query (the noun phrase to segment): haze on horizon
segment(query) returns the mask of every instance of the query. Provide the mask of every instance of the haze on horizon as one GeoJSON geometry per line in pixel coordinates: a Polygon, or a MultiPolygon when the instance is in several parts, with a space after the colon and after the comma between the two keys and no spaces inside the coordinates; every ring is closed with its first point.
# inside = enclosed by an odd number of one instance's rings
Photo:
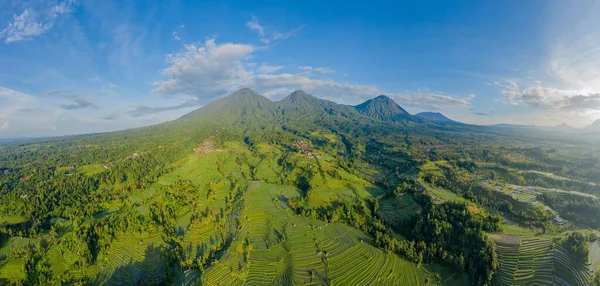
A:
{"type": "Polygon", "coordinates": [[[579,128],[600,118],[600,48],[600,4],[596,1],[515,1],[463,3],[447,1],[433,3],[353,2],[331,2],[305,1],[301,3],[263,2],[253,5],[249,3],[198,3],[194,1],[146,1],[140,2],[65,0],[3,1],[0,7],[0,138],[52,136],[110,131],[153,124],[173,119],[243,87],[248,87],[273,100],[281,99],[294,90],[301,89],[317,97],[343,104],[355,105],[381,94],[386,94],[409,112],[436,111],[462,122],[477,124],[530,124],[549,126],[565,123],[579,128]]]}

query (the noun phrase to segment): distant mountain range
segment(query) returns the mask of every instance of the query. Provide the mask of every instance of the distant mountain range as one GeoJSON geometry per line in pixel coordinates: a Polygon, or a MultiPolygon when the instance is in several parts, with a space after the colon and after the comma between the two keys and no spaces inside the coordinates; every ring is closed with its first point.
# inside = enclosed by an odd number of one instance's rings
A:
{"type": "Polygon", "coordinates": [[[584,130],[592,132],[600,132],[600,119],[593,122],[593,123],[585,127],[584,130]]]}
{"type": "Polygon", "coordinates": [[[420,112],[422,113],[417,113],[415,116],[425,119],[433,121],[443,122],[452,123],[461,123],[456,121],[455,121],[438,112],[420,112]]]}
{"type": "Polygon", "coordinates": [[[209,119],[221,122],[242,121],[251,122],[251,120],[243,118],[250,116],[254,118],[262,118],[271,117],[281,123],[300,118],[306,121],[319,120],[348,121],[357,121],[371,120],[375,122],[379,122],[413,126],[422,124],[461,123],[450,119],[440,113],[424,112],[414,115],[409,113],[390,98],[384,95],[380,95],[355,106],[345,105],[317,98],[300,90],[295,91],[280,101],[272,101],[247,88],[243,88],[226,97],[217,100],[182,117],[181,120],[204,119],[209,119]]]}
{"type": "MultiPolygon", "coordinates": [[[[248,88],[243,88],[227,96],[216,100],[173,121],[159,125],[168,128],[188,124],[197,124],[201,119],[222,124],[237,123],[252,124],[257,119],[266,119],[271,120],[273,124],[282,125],[292,122],[311,122],[309,124],[322,124],[324,120],[332,124],[346,122],[362,123],[366,120],[375,123],[387,123],[404,126],[434,128],[439,127],[446,130],[449,124],[463,128],[489,127],[494,128],[517,129],[528,129],[577,134],[582,133],[600,133],[600,120],[597,120],[585,128],[575,128],[565,124],[549,127],[530,125],[500,124],[480,126],[464,123],[451,119],[439,112],[422,112],[412,115],[395,102],[389,96],[381,95],[354,106],[339,104],[334,102],[317,98],[300,90],[295,91],[280,101],[273,101],[248,88]]],[[[17,141],[33,140],[42,138],[28,138],[24,139],[8,138],[0,139],[0,144],[6,144],[17,141]]]]}
{"type": "Polygon", "coordinates": [[[569,125],[565,123],[555,126],[546,126],[528,125],[506,124],[501,124],[489,125],[489,127],[497,128],[516,129],[524,129],[539,130],[556,132],[577,134],[594,133],[600,133],[600,120],[596,120],[596,121],[589,125],[585,127],[581,128],[576,128],[569,125]]]}

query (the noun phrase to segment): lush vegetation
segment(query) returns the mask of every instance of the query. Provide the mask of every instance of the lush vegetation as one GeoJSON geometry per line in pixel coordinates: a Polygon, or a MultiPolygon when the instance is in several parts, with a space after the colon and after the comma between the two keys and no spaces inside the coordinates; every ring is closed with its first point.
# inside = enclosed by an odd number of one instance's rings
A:
{"type": "Polygon", "coordinates": [[[488,285],[565,283],[583,286],[595,282],[600,253],[595,234],[598,228],[600,161],[585,139],[565,138],[539,131],[524,133],[445,122],[435,122],[409,115],[388,98],[379,97],[355,108],[321,100],[299,91],[277,103],[243,89],[170,123],[120,132],[0,144],[0,284],[48,285],[153,284],[241,284],[388,285],[396,282],[405,285],[488,285]]]}

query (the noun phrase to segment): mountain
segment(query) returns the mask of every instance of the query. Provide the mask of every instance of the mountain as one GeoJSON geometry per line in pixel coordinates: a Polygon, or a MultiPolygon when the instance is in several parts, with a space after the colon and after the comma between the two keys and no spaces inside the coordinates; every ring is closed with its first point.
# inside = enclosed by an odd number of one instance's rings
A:
{"type": "Polygon", "coordinates": [[[277,103],[281,106],[287,108],[298,108],[302,109],[311,108],[311,109],[317,106],[322,104],[321,100],[313,96],[308,94],[301,90],[296,90],[277,103]]]}
{"type": "Polygon", "coordinates": [[[509,124],[502,123],[500,124],[489,125],[488,127],[499,128],[503,128],[520,129],[534,129],[538,128],[538,126],[532,125],[527,125],[509,124]]]}
{"type": "Polygon", "coordinates": [[[507,124],[501,124],[489,125],[488,127],[496,128],[513,129],[536,130],[552,132],[569,133],[576,133],[580,131],[580,129],[575,128],[565,123],[559,125],[553,126],[545,126],[529,125],[507,124]]]}
{"type": "Polygon", "coordinates": [[[566,133],[571,133],[581,131],[565,123],[562,123],[562,124],[552,127],[548,128],[551,130],[566,133]]]}
{"type": "Polygon", "coordinates": [[[378,120],[386,122],[394,122],[403,120],[411,117],[412,116],[397,104],[390,98],[384,95],[380,95],[354,107],[359,113],[368,117],[378,120]]]}
{"type": "Polygon", "coordinates": [[[591,132],[600,132],[600,118],[584,128],[584,131],[591,132]]]}
{"type": "Polygon", "coordinates": [[[233,122],[238,121],[245,117],[249,117],[258,118],[271,116],[276,110],[276,104],[265,97],[260,95],[248,88],[243,88],[230,95],[219,99],[181,117],[182,120],[191,120],[206,119],[217,120],[223,122],[233,122]]]}
{"type": "Polygon", "coordinates": [[[553,244],[552,236],[568,242],[560,227],[549,227],[545,236],[534,236],[528,227],[564,223],[563,217],[580,229],[600,228],[600,223],[592,218],[600,216],[600,203],[593,195],[600,193],[598,155],[588,151],[595,145],[577,142],[575,136],[561,137],[546,133],[447,123],[454,122],[440,114],[445,122],[410,115],[390,99],[382,95],[357,106],[344,105],[317,98],[299,90],[276,103],[249,89],[241,89],[175,120],[151,126],[115,132],[35,140],[13,144],[0,144],[0,248],[19,255],[5,255],[0,261],[0,284],[17,285],[65,281],[69,284],[117,285],[144,284],[173,285],[289,285],[293,284],[330,285],[392,285],[504,285],[503,281],[516,281],[519,272],[551,266],[562,271],[539,271],[529,276],[536,281],[562,281],[571,285],[590,285],[588,253],[572,252],[571,245],[584,250],[580,245],[553,244]],[[502,182],[516,182],[514,174],[522,173],[519,184],[551,191],[556,200],[516,200],[516,188],[505,188],[502,182]],[[533,211],[512,211],[507,204],[534,211],[547,204],[557,213],[555,218],[533,211]],[[501,229],[502,215],[526,224],[501,229]],[[546,258],[523,266],[514,262],[530,258],[533,252],[546,258]],[[583,201],[591,208],[568,208],[583,201]],[[527,244],[529,248],[515,255],[514,249],[527,244]],[[566,186],[575,192],[559,192],[566,186]],[[488,231],[504,234],[488,236],[488,231]],[[466,271],[464,261],[472,262],[466,271]],[[508,247],[493,247],[496,242],[508,247]]]}
{"type": "Polygon", "coordinates": [[[39,138],[0,138],[0,145],[3,144],[13,143],[18,142],[30,141],[32,140],[41,139],[39,138]]]}
{"type": "Polygon", "coordinates": [[[308,94],[301,90],[297,90],[290,94],[279,102],[276,102],[278,109],[284,113],[288,112],[302,113],[306,115],[310,114],[327,112],[327,110],[337,109],[342,108],[342,105],[329,101],[320,99],[308,94]]]}
{"type": "Polygon", "coordinates": [[[416,116],[425,119],[433,121],[451,123],[460,123],[458,122],[453,120],[438,112],[422,112],[415,115],[416,116]]]}

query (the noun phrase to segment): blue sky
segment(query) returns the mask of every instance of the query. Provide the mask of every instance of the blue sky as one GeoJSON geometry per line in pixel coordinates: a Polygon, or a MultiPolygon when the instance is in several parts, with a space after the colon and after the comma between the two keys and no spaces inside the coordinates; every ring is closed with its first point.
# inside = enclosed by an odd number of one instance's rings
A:
{"type": "Polygon", "coordinates": [[[410,112],[439,111],[456,120],[479,124],[501,123],[584,126],[600,118],[600,28],[600,5],[594,1],[367,1],[277,1],[269,2],[165,1],[5,0],[0,3],[0,137],[23,137],[63,135],[118,130],[171,120],[242,87],[249,87],[276,101],[294,90],[302,89],[315,96],[345,104],[356,104],[380,94],[387,94],[410,112]]]}

